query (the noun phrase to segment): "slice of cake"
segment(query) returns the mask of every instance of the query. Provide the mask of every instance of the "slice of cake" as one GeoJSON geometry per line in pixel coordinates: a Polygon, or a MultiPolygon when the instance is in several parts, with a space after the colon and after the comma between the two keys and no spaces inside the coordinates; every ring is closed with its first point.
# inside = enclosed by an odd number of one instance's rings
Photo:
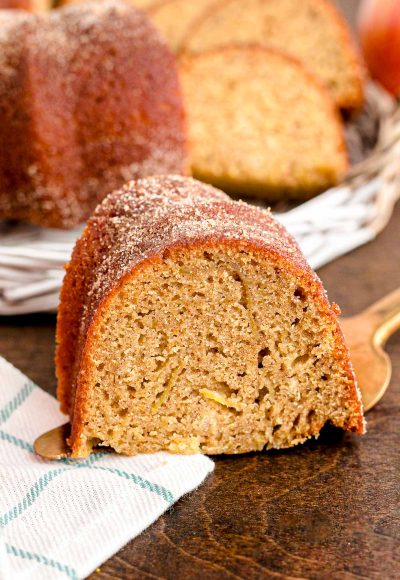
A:
{"type": "Polygon", "coordinates": [[[148,13],[154,23],[165,36],[169,45],[175,52],[179,52],[183,41],[188,31],[199,16],[203,14],[210,6],[215,5],[215,0],[163,0],[150,7],[148,13]]]}
{"type": "Polygon", "coordinates": [[[338,307],[330,304],[320,281],[307,264],[295,242],[273,218],[269,211],[231,200],[221,192],[187,177],[159,176],[133,182],[107,197],[95,212],[75,248],[62,289],[57,328],[57,356],[58,395],[63,411],[71,415],[72,433],[69,441],[73,457],[86,457],[94,445],[107,445],[124,454],[165,450],[181,453],[241,453],[255,450],[290,447],[318,434],[326,422],[360,434],[364,431],[362,407],[349,356],[337,319],[338,307]]]}
{"type": "Polygon", "coordinates": [[[189,52],[199,53],[213,48],[233,44],[255,42],[260,43],[286,51],[298,59],[323,81],[332,93],[338,106],[347,109],[358,109],[363,103],[363,71],[358,53],[353,44],[350,33],[344,19],[328,0],[245,0],[221,0],[200,17],[188,32],[184,42],[184,49],[189,52]]]}
{"type": "Polygon", "coordinates": [[[195,177],[234,193],[251,195],[273,200],[284,198],[306,199],[337,183],[348,167],[343,128],[332,99],[323,86],[298,63],[285,55],[269,49],[255,46],[227,47],[185,57],[181,64],[181,75],[188,120],[192,170],[195,177]]]}

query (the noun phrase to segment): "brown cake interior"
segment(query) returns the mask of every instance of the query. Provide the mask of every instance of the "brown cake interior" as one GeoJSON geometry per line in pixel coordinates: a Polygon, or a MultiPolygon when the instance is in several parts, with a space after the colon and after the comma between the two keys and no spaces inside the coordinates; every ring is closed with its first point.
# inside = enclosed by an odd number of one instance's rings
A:
{"type": "Polygon", "coordinates": [[[295,273],[283,268],[265,252],[254,252],[250,246],[225,243],[168,251],[162,256],[148,261],[127,276],[100,308],[90,338],[90,358],[86,368],[84,413],[85,421],[80,437],[81,446],[108,445],[122,453],[154,452],[163,449],[180,453],[239,453],[266,448],[280,448],[295,445],[318,433],[327,421],[348,429],[359,430],[359,417],[354,412],[353,384],[351,372],[342,359],[343,347],[335,317],[321,311],[322,303],[313,297],[295,273]]]}

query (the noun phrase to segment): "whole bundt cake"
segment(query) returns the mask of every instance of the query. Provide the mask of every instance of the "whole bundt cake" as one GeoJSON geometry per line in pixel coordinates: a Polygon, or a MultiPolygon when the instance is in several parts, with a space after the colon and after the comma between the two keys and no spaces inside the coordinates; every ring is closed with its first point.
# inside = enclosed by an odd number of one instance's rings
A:
{"type": "Polygon", "coordinates": [[[71,415],[72,431],[69,441],[73,457],[86,457],[94,445],[107,445],[124,454],[165,450],[182,453],[236,453],[293,446],[319,433],[326,422],[361,434],[364,430],[362,407],[349,356],[337,319],[338,309],[328,301],[321,282],[307,264],[295,242],[266,210],[228,199],[221,191],[186,177],[158,176],[133,182],[107,197],[94,213],[73,252],[62,290],[58,316],[56,360],[59,398],[63,411],[71,415]]]}
{"type": "Polygon", "coordinates": [[[70,6],[39,15],[21,11],[0,11],[0,219],[19,219],[46,226],[68,228],[86,219],[104,196],[130,179],[153,174],[186,173],[187,169],[184,117],[180,88],[174,58],[159,34],[143,12],[117,0],[107,0],[70,6]]]}

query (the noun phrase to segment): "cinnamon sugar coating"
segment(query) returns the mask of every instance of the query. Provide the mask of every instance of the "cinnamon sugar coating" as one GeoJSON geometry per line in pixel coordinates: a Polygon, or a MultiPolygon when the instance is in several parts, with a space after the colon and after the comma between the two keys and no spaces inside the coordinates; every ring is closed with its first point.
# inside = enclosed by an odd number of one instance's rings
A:
{"type": "Polygon", "coordinates": [[[40,15],[4,10],[0,15],[0,111],[2,122],[0,129],[0,218],[24,220],[51,227],[69,228],[86,219],[105,195],[130,179],[153,174],[187,173],[186,135],[180,88],[174,58],[161,37],[143,12],[117,0],[107,0],[66,7],[40,15]]]}

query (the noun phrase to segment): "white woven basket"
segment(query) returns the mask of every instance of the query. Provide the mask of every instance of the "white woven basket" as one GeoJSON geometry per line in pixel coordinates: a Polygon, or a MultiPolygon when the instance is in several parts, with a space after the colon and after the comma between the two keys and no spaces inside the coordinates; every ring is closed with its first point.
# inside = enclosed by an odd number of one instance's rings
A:
{"type": "MultiPolygon", "coordinates": [[[[305,203],[285,211],[276,211],[276,216],[287,229],[294,235],[312,267],[317,268],[365,243],[371,241],[386,225],[391,216],[395,202],[400,198],[400,109],[390,97],[375,85],[369,85],[368,90],[367,106],[363,121],[372,122],[377,120],[379,125],[377,143],[373,151],[362,161],[355,164],[340,186],[334,188],[305,203]]],[[[74,243],[83,228],[70,231],[50,230],[27,225],[0,224],[0,315],[7,315],[56,310],[60,288],[64,273],[64,265],[69,259],[74,243]]]]}

